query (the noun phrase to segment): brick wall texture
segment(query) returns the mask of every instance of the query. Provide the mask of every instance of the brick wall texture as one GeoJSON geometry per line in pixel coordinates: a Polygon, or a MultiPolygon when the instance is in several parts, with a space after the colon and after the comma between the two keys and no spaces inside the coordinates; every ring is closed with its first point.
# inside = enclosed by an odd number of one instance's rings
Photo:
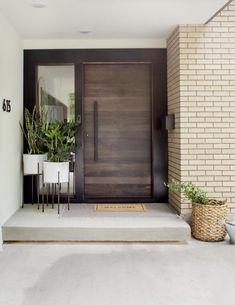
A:
{"type": "MultiPolygon", "coordinates": [[[[222,198],[227,199],[231,214],[235,214],[235,1],[233,1],[206,25],[184,25],[178,26],[168,39],[167,45],[168,63],[168,114],[175,113],[176,123],[176,129],[169,133],[169,178],[173,178],[183,182],[190,181],[201,187],[213,198],[222,198]]],[[[169,200],[179,213],[186,217],[190,215],[192,205],[178,194],[170,193],[169,200]]]]}

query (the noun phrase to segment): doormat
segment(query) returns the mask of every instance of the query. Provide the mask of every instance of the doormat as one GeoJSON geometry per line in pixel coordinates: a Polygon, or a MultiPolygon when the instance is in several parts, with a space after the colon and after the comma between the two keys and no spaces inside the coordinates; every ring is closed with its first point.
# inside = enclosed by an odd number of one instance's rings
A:
{"type": "Polygon", "coordinates": [[[147,210],[146,206],[143,204],[96,204],[95,207],[95,211],[102,212],[143,212],[147,210]]]}

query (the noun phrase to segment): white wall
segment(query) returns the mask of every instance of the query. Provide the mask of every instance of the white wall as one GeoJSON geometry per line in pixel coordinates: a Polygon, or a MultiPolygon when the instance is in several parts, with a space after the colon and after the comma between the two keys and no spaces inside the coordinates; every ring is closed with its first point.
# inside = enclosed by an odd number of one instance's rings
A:
{"type": "Polygon", "coordinates": [[[23,84],[23,51],[21,39],[14,28],[10,24],[0,12],[0,246],[1,244],[1,225],[18,209],[21,204],[22,198],[21,155],[22,149],[22,138],[19,123],[22,119],[23,97],[22,98],[23,84]],[[3,112],[2,107],[3,98],[11,100],[11,105],[12,111],[9,113],[3,112]]]}
{"type": "Polygon", "coordinates": [[[38,39],[34,40],[30,39],[28,40],[24,40],[23,43],[24,49],[67,49],[71,48],[71,49],[75,48],[80,49],[94,49],[104,48],[108,49],[113,48],[166,48],[166,39],[38,39]]]}

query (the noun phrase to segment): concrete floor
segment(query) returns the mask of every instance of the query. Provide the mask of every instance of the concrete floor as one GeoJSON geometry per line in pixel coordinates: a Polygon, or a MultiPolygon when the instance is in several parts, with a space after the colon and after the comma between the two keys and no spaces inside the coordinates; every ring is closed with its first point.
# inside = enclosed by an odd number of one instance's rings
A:
{"type": "Polygon", "coordinates": [[[136,243],[92,243],[58,244],[10,244],[4,245],[4,251],[0,253],[0,305],[6,305],[130,305],[217,305],[234,304],[235,270],[235,245],[230,245],[228,241],[217,243],[207,243],[191,240],[187,244],[153,243],[140,244],[136,243]]]}

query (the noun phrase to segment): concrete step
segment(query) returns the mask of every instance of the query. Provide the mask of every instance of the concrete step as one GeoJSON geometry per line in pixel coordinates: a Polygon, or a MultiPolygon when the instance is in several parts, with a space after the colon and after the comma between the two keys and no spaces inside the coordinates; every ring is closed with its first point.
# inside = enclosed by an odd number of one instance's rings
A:
{"type": "Polygon", "coordinates": [[[47,207],[44,213],[35,206],[27,205],[23,208],[19,209],[3,226],[3,240],[6,241],[152,241],[185,241],[189,240],[191,235],[190,227],[181,217],[180,218],[168,204],[146,204],[147,211],[143,212],[97,212],[94,208],[94,204],[73,204],[69,212],[65,206],[64,213],[58,217],[56,208],[52,210],[51,206],[47,207]]]}

